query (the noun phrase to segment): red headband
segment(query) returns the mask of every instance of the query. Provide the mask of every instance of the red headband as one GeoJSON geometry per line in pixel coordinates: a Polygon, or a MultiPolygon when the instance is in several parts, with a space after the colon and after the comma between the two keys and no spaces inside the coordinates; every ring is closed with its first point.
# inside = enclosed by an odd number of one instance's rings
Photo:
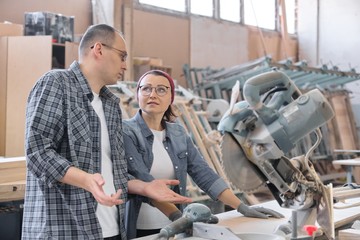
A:
{"type": "Polygon", "coordinates": [[[159,70],[150,70],[142,75],[139,80],[137,84],[136,92],[137,100],[138,98],[138,91],[140,87],[140,84],[142,80],[146,75],[151,74],[158,76],[164,76],[169,82],[171,89],[171,104],[173,103],[175,95],[175,87],[174,82],[170,75],[167,73],[163,71],[159,70]]]}

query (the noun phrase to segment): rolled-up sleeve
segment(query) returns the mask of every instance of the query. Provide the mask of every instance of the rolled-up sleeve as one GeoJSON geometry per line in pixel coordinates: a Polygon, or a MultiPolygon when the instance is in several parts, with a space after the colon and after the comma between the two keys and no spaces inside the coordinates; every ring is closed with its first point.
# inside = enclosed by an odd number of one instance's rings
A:
{"type": "Polygon", "coordinates": [[[59,85],[60,83],[50,75],[45,75],[36,85],[31,92],[28,99],[28,105],[26,115],[27,122],[26,131],[26,138],[25,147],[27,159],[27,166],[30,172],[39,179],[45,182],[50,188],[56,180],[57,181],[63,177],[70,166],[70,162],[56,152],[59,146],[66,127],[63,115],[63,104],[61,104],[63,93],[60,89],[59,85]]]}

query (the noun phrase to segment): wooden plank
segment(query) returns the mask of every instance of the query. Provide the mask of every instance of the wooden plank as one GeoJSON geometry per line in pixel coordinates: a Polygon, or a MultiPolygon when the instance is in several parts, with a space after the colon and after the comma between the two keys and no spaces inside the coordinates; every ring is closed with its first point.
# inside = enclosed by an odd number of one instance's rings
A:
{"type": "Polygon", "coordinates": [[[78,51],[79,43],[71,42],[65,42],[65,50],[64,48],[65,54],[65,62],[64,66],[65,68],[69,68],[71,64],[74,60],[78,60],[78,51]]]}
{"type": "Polygon", "coordinates": [[[25,193],[26,183],[25,179],[24,181],[20,181],[5,183],[1,183],[0,186],[0,202],[6,202],[11,201],[24,199],[25,193]]]}
{"type": "Polygon", "coordinates": [[[19,158],[6,158],[0,159],[0,184],[5,183],[7,183],[17,181],[22,181],[26,179],[26,164],[25,157],[21,157],[19,158]]]}
{"type": "MultiPolygon", "coordinates": [[[[235,210],[222,213],[217,215],[219,219],[219,225],[225,226],[230,228],[233,232],[237,233],[246,232],[255,232],[272,233],[276,227],[287,222],[291,218],[292,210],[287,208],[283,208],[275,201],[270,201],[268,202],[259,204],[258,206],[266,207],[281,213],[285,216],[285,218],[277,219],[272,218],[268,219],[248,218],[244,217],[235,210]],[[261,226],[261,230],[259,230],[259,226],[261,226]]],[[[343,209],[334,209],[334,219],[335,229],[341,227],[354,221],[360,217],[360,206],[355,207],[343,209]]],[[[352,204],[360,201],[360,198],[356,198],[352,199],[348,199],[343,203],[337,203],[333,206],[340,206],[352,204]]]]}
{"type": "Polygon", "coordinates": [[[0,183],[4,183],[16,181],[20,180],[24,180],[26,177],[26,168],[24,167],[19,167],[15,168],[11,168],[1,169],[0,172],[0,183]]]}
{"type": "Polygon", "coordinates": [[[7,93],[8,95],[7,86],[7,73],[8,75],[7,67],[7,63],[8,47],[7,49],[8,42],[8,38],[6,37],[0,37],[0,53],[1,51],[0,58],[0,114],[0,155],[5,155],[6,147],[6,113],[5,115],[7,104],[7,93]]]}
{"type": "Polygon", "coordinates": [[[342,240],[349,240],[360,239],[360,229],[346,229],[344,230],[340,230],[339,233],[339,238],[337,239],[342,240]]]}
{"type": "MultiPolygon", "coordinates": [[[[223,179],[227,181],[227,176],[226,176],[220,163],[220,159],[219,158],[216,154],[214,150],[213,146],[205,146],[205,150],[209,156],[210,162],[211,160],[213,167],[214,165],[215,170],[223,179]]],[[[207,141],[206,141],[208,137],[205,129],[203,124],[200,122],[199,117],[201,117],[201,113],[197,112],[192,108],[189,108],[189,110],[194,117],[193,119],[195,124],[199,130],[199,134],[201,138],[203,143],[209,142],[207,141]]]]}
{"type": "Polygon", "coordinates": [[[18,200],[23,199],[25,194],[26,178],[26,162],[25,157],[18,157],[14,158],[0,158],[0,202],[4,202],[18,200]]]}

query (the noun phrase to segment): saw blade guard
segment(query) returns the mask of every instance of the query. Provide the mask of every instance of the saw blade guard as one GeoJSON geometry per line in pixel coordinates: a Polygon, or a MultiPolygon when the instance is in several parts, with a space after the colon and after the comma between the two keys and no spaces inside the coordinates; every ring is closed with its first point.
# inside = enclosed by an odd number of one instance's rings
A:
{"type": "MultiPolygon", "coordinates": [[[[251,191],[259,187],[262,183],[266,182],[272,194],[281,206],[298,210],[311,211],[318,208],[323,210],[316,212],[322,215],[332,215],[332,200],[309,160],[310,156],[321,140],[321,132],[319,128],[334,116],[331,106],[318,88],[302,94],[292,81],[284,73],[275,71],[254,76],[246,81],[243,88],[244,101],[235,104],[223,117],[218,126],[218,130],[224,134],[223,151],[223,163],[226,174],[230,174],[229,178],[240,190],[251,191]],[[311,148],[307,150],[306,155],[297,158],[289,159],[286,156],[296,145],[301,139],[313,132],[317,135],[317,140],[311,148]],[[237,145],[240,150],[234,151],[237,145]]],[[[325,233],[328,237],[333,235],[330,230],[334,227],[329,222],[319,222],[324,229],[331,229],[325,233]]]]}

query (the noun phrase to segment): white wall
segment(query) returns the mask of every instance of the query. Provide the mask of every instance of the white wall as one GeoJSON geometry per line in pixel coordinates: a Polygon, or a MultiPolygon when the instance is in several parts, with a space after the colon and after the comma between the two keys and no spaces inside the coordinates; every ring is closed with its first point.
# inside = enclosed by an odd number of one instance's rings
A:
{"type": "MultiPolygon", "coordinates": [[[[336,65],[342,71],[350,71],[350,68],[355,68],[356,72],[360,73],[360,0],[298,0],[299,7],[298,14],[299,60],[307,60],[309,65],[316,67],[325,64],[329,67],[336,65]]],[[[358,126],[360,126],[360,81],[356,81],[345,85],[345,88],[351,91],[351,102],[353,106],[353,110],[356,120],[358,126]]]]}
{"type": "Polygon", "coordinates": [[[310,66],[314,66],[314,67],[319,65],[318,60],[318,54],[317,50],[318,40],[317,34],[318,28],[318,0],[302,0],[298,2],[298,32],[299,54],[299,60],[306,60],[310,66]]]}
{"type": "Polygon", "coordinates": [[[360,72],[360,29],[359,25],[360,19],[360,0],[298,0],[299,8],[298,14],[299,20],[298,24],[299,42],[299,51],[300,59],[305,59],[309,61],[309,65],[313,66],[317,66],[321,64],[331,64],[336,65],[343,71],[349,71],[349,65],[356,68],[357,72],[360,72]]]}

